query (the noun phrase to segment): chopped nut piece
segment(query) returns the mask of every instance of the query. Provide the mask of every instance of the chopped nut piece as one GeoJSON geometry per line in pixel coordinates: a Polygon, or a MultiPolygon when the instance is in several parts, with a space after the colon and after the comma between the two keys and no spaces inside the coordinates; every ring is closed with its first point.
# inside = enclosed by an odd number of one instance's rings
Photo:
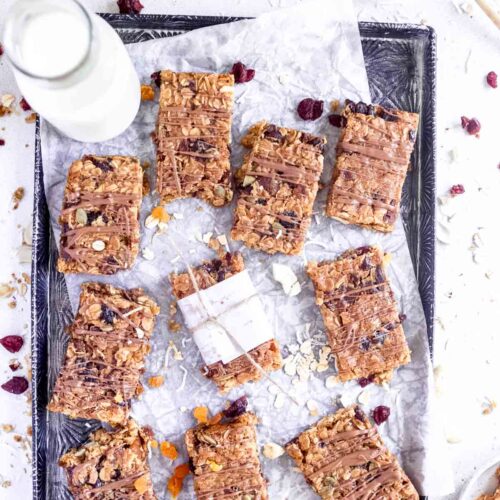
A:
{"type": "Polygon", "coordinates": [[[25,193],[25,189],[22,187],[18,187],[14,192],[12,196],[13,208],[15,211],[19,206],[20,202],[23,200],[25,193]]]}
{"type": "Polygon", "coordinates": [[[283,455],[285,451],[283,447],[275,443],[271,442],[270,443],[266,443],[263,447],[263,454],[265,457],[273,460],[283,455]]]}

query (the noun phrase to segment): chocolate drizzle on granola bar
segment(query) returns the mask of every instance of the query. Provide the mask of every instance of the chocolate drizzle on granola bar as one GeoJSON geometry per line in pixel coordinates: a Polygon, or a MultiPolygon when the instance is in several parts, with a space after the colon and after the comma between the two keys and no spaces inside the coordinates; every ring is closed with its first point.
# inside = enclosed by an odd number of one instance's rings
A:
{"type": "Polygon", "coordinates": [[[190,197],[202,198],[215,206],[221,206],[231,200],[232,192],[229,177],[230,170],[229,155],[231,112],[233,100],[232,90],[233,80],[232,75],[201,74],[164,72],[160,73],[162,79],[157,131],[157,189],[163,201],[167,202],[177,198],[190,197]]]}
{"type": "Polygon", "coordinates": [[[345,380],[371,376],[378,383],[389,379],[393,369],[409,361],[410,355],[402,327],[393,293],[387,280],[383,266],[383,254],[375,247],[363,247],[343,253],[335,262],[309,263],[308,272],[315,286],[317,302],[320,306],[330,346],[336,358],[340,379],[345,380]]]}
{"type": "Polygon", "coordinates": [[[82,286],[79,310],[74,322],[68,329],[71,338],[67,351],[65,363],[57,380],[48,410],[62,412],[73,417],[96,418],[113,424],[122,423],[127,418],[130,399],[140,390],[139,378],[144,368],[144,359],[149,350],[149,340],[154,324],[154,317],[158,312],[158,307],[140,289],[122,290],[111,286],[94,283],[87,283],[82,286]]]}
{"type": "Polygon", "coordinates": [[[133,263],[138,252],[139,230],[139,210],[142,199],[142,170],[136,158],[122,157],[96,157],[86,156],[81,160],[74,162],[70,168],[60,220],[62,228],[60,243],[60,258],[58,262],[58,269],[63,272],[84,272],[94,274],[112,274],[118,270],[129,268],[133,263]],[[119,191],[116,184],[118,177],[123,184],[119,191]],[[97,170],[102,174],[96,175],[97,170]]]}
{"type": "Polygon", "coordinates": [[[326,208],[326,215],[336,218],[344,222],[359,224],[386,232],[392,230],[398,213],[402,189],[414,144],[418,122],[418,115],[397,110],[388,110],[381,107],[346,101],[346,107],[343,114],[343,127],[337,149],[337,160],[326,208]]]}
{"type": "Polygon", "coordinates": [[[296,130],[281,128],[271,124],[261,123],[253,127],[244,140],[244,145],[252,146],[252,150],[246,158],[238,174],[240,191],[232,234],[233,239],[243,240],[248,246],[272,253],[279,251],[286,253],[297,253],[303,246],[312,213],[312,208],[323,166],[323,158],[322,154],[325,140],[296,130]]]}
{"type": "Polygon", "coordinates": [[[313,426],[302,433],[287,444],[286,451],[295,461],[309,483],[323,500],[329,500],[333,498],[356,500],[373,500],[377,498],[392,498],[402,500],[418,500],[418,494],[413,486],[400,467],[395,458],[384,445],[377,431],[358,407],[352,406],[341,410],[322,419],[313,426]]]}

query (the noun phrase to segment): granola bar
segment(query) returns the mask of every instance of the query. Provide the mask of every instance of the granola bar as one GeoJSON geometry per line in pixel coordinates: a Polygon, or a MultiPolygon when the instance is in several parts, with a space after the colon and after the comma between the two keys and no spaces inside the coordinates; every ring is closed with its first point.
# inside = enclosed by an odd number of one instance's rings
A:
{"type": "Polygon", "coordinates": [[[316,293],[316,303],[320,306],[330,345],[335,356],[340,379],[344,381],[364,377],[379,383],[389,380],[392,376],[392,370],[410,361],[410,352],[407,345],[396,302],[384,269],[384,254],[378,247],[361,247],[344,253],[338,259],[319,263],[310,262],[307,267],[307,271],[314,285],[316,293]]]}
{"type": "Polygon", "coordinates": [[[109,275],[132,266],[137,256],[139,248],[139,211],[142,200],[143,171],[137,158],[121,156],[96,156],[86,155],[81,159],[73,162],[69,169],[62,208],[59,220],[61,226],[60,255],[57,264],[58,271],[65,273],[83,273],[109,275]]]}
{"type": "MultiPolygon", "coordinates": [[[[225,364],[221,361],[204,366],[202,370],[204,376],[214,381],[221,392],[226,392],[234,387],[250,381],[258,381],[261,377],[261,373],[248,359],[244,354],[225,364]]],[[[223,258],[207,261],[192,270],[199,290],[204,290],[233,276],[243,271],[245,267],[241,253],[226,253],[223,258]]],[[[246,353],[266,372],[278,370],[281,366],[281,355],[278,342],[274,339],[270,339],[246,353]]],[[[197,292],[188,273],[172,274],[170,279],[174,296],[179,300],[197,292]]]]}
{"type": "Polygon", "coordinates": [[[79,309],[74,321],[68,328],[70,339],[63,367],[56,382],[51,401],[48,406],[49,411],[60,412],[74,418],[98,419],[111,424],[123,424],[128,418],[131,398],[141,393],[142,389],[139,379],[144,369],[144,358],[150,352],[149,340],[154,327],[155,317],[159,312],[159,307],[139,288],[126,290],[99,283],[86,283],[82,285],[79,309]]]}
{"type": "Polygon", "coordinates": [[[264,500],[268,499],[267,485],[262,473],[258,454],[256,430],[257,418],[253,413],[246,412],[229,422],[224,422],[213,425],[202,424],[187,431],[185,437],[186,445],[194,476],[194,484],[197,500],[205,500],[219,498],[230,500],[240,500],[253,499],[264,500]]]}
{"type": "Polygon", "coordinates": [[[179,73],[166,70],[161,72],[160,99],[156,138],[157,146],[157,190],[163,203],[180,198],[197,197],[217,207],[222,206],[231,201],[233,195],[230,177],[231,116],[233,105],[234,79],[233,74],[179,73]]]}
{"type": "Polygon", "coordinates": [[[393,109],[386,109],[381,106],[347,101],[341,119],[342,129],[337,148],[337,159],[326,207],[326,215],[347,223],[355,224],[384,232],[392,232],[398,214],[402,190],[417,134],[419,114],[393,109]]]}
{"type": "Polygon", "coordinates": [[[148,455],[148,443],[152,437],[148,428],[141,428],[131,419],[126,422],[124,427],[115,432],[109,432],[102,428],[91,434],[88,442],[79,448],[71,449],[61,457],[59,462],[60,466],[66,469],[69,490],[76,500],[95,498],[110,500],[131,499],[140,500],[156,500],[147,459],[148,455]]]}
{"type": "Polygon", "coordinates": [[[394,457],[384,445],[377,430],[358,407],[352,406],[338,411],[334,414],[325,417],[287,444],[285,448],[287,452],[294,460],[309,484],[323,500],[345,499],[383,499],[418,500],[419,496],[415,488],[394,457]]]}
{"type": "Polygon", "coordinates": [[[323,167],[323,152],[326,142],[325,138],[298,131],[262,122],[253,126],[241,142],[245,146],[251,148],[236,176],[239,192],[231,235],[233,239],[242,241],[246,246],[270,253],[299,254],[303,248],[307,231],[310,224],[314,202],[318,189],[318,183],[323,167]]]}

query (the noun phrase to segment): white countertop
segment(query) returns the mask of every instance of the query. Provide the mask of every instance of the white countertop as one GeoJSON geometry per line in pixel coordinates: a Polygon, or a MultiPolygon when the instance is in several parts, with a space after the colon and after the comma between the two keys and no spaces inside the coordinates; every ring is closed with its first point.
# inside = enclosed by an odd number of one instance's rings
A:
{"type": "MultiPolygon", "coordinates": [[[[439,240],[437,246],[437,263],[435,365],[439,373],[437,384],[444,425],[454,469],[457,491],[446,500],[458,499],[460,489],[480,466],[500,456],[500,407],[487,415],[482,413],[486,397],[500,404],[500,309],[499,305],[500,269],[498,262],[500,195],[500,158],[498,144],[500,125],[500,89],[490,89],[485,82],[486,73],[493,70],[500,74],[499,31],[473,1],[449,0],[353,0],[360,19],[367,21],[425,23],[435,28],[438,39],[438,87],[437,194],[444,197],[452,184],[464,184],[465,193],[444,206],[445,215],[439,216],[447,228],[438,225],[439,240]],[[479,139],[464,133],[460,126],[460,115],[479,118],[482,127],[479,139]]],[[[34,125],[25,123],[25,112],[0,118],[0,139],[5,139],[5,146],[0,146],[0,218],[2,244],[0,248],[0,283],[8,283],[12,273],[30,272],[28,264],[20,264],[16,252],[22,240],[21,230],[31,223],[33,180],[34,125]],[[12,210],[11,196],[18,186],[25,187],[26,194],[17,210],[12,210]]],[[[0,390],[0,499],[31,499],[30,467],[26,436],[30,420],[30,410],[26,395],[15,397],[0,390]],[[3,429],[1,424],[12,424],[15,428],[11,433],[3,429]]],[[[143,0],[145,13],[255,16],[262,12],[298,3],[302,0],[204,0],[143,0]]],[[[0,347],[0,379],[2,383],[12,375],[8,367],[9,360],[17,357],[24,367],[14,374],[26,374],[29,339],[30,308],[28,291],[25,297],[20,297],[14,310],[8,306],[9,299],[0,299],[0,337],[10,334],[22,334],[28,345],[16,356],[0,347]]],[[[0,57],[0,95],[9,93],[20,96],[4,57],[0,57]]],[[[86,4],[95,11],[118,12],[113,0],[86,0],[86,4]]],[[[2,0],[0,7],[0,30],[3,16],[14,0],[2,0]]]]}

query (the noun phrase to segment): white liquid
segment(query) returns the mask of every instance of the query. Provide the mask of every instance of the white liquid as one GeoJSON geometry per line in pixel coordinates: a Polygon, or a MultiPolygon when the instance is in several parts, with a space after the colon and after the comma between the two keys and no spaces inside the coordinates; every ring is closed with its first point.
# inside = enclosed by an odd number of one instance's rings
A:
{"type": "MultiPolygon", "coordinates": [[[[23,95],[34,109],[66,135],[79,141],[92,142],[104,141],[120,134],[128,127],[135,117],[140,103],[140,84],[134,68],[122,42],[112,28],[98,16],[90,14],[93,23],[92,48],[90,55],[78,70],[61,79],[52,81],[30,77],[15,69],[16,79],[23,95]]],[[[88,43],[88,28],[86,19],[71,12],[55,9],[31,16],[24,24],[23,31],[18,38],[17,56],[23,68],[33,74],[49,77],[64,74],[73,69],[86,55],[88,43]]]]}
{"type": "Polygon", "coordinates": [[[65,74],[78,65],[84,59],[87,49],[90,35],[85,20],[66,11],[58,10],[48,13],[42,13],[29,17],[21,34],[18,51],[20,59],[25,67],[29,69],[31,73],[48,77],[54,77],[65,74]]]}

